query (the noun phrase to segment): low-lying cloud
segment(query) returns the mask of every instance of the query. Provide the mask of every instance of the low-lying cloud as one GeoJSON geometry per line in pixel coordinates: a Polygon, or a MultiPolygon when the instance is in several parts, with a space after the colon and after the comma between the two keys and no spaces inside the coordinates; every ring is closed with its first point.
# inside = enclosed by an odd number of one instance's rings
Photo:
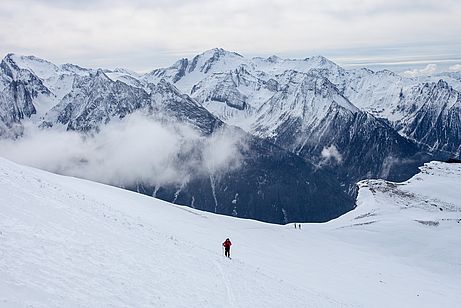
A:
{"type": "Polygon", "coordinates": [[[461,72],[461,64],[456,64],[454,65],[453,65],[449,67],[449,71],[454,72],[461,72]]]}
{"type": "Polygon", "coordinates": [[[225,129],[216,132],[210,136],[203,136],[189,126],[175,123],[165,123],[136,113],[121,120],[114,120],[102,128],[100,132],[92,136],[55,129],[39,129],[27,125],[23,138],[15,140],[0,140],[0,155],[19,163],[61,174],[74,176],[123,187],[127,187],[140,183],[157,186],[185,183],[194,177],[204,176],[216,172],[225,172],[239,167],[243,156],[242,151],[246,148],[243,134],[225,129]]]}
{"type": "Polygon", "coordinates": [[[405,71],[401,74],[406,77],[410,77],[429,76],[433,74],[437,71],[438,68],[436,64],[428,64],[427,66],[421,69],[416,69],[405,71]]]}
{"type": "Polygon", "coordinates": [[[335,145],[331,145],[328,147],[324,147],[322,150],[321,155],[322,159],[320,164],[322,165],[334,163],[339,164],[343,163],[342,162],[343,158],[341,154],[335,145]]]}

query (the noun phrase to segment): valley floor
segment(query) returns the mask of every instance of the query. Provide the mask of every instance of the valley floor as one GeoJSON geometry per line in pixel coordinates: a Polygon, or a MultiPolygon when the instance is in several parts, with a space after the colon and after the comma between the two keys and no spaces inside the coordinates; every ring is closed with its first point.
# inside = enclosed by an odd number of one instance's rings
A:
{"type": "Polygon", "coordinates": [[[456,307],[461,300],[461,192],[459,188],[461,169],[459,164],[430,163],[423,168],[422,172],[402,185],[380,181],[362,181],[356,210],[326,224],[303,224],[301,229],[295,229],[293,224],[282,226],[216,215],[174,205],[138,194],[93,182],[53,174],[15,164],[0,158],[0,307],[397,307],[456,307]],[[224,257],[221,244],[227,236],[232,240],[232,261],[224,257]]]}

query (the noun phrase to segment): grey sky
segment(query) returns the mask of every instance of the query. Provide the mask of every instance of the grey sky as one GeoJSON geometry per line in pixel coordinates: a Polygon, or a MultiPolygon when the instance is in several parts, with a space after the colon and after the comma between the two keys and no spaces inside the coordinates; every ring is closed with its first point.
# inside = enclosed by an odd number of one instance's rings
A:
{"type": "Polygon", "coordinates": [[[0,4],[0,53],[34,54],[57,63],[72,62],[89,67],[124,67],[139,71],[147,71],[157,67],[169,65],[180,57],[187,57],[214,47],[220,47],[250,56],[259,55],[263,56],[275,54],[287,57],[305,57],[315,54],[322,54],[344,65],[388,66],[397,68],[422,67],[429,63],[437,63],[441,69],[461,62],[461,1],[457,0],[274,0],[115,0],[2,0],[0,4]]]}

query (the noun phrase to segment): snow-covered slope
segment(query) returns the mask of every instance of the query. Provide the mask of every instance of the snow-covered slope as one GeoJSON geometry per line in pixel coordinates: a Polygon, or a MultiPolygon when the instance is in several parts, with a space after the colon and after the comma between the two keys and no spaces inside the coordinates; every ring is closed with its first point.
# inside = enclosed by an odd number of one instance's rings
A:
{"type": "Polygon", "coordinates": [[[295,229],[292,224],[281,226],[221,216],[174,205],[131,192],[87,181],[52,174],[18,165],[0,158],[0,304],[6,307],[93,307],[97,306],[128,307],[405,307],[455,307],[460,301],[461,266],[459,258],[461,252],[460,225],[461,193],[457,188],[461,179],[461,168],[459,164],[430,163],[419,174],[406,183],[396,184],[380,181],[362,182],[356,210],[327,224],[303,224],[302,229],[295,229]],[[222,257],[221,242],[227,237],[231,237],[233,260],[222,257]]]}
{"type": "Polygon", "coordinates": [[[357,203],[357,207],[354,211],[344,215],[337,220],[345,221],[349,217],[354,217],[354,220],[360,223],[376,223],[385,222],[390,217],[398,216],[404,221],[410,222],[415,221],[428,226],[447,228],[461,222],[461,194],[459,187],[461,176],[461,163],[429,162],[420,167],[420,172],[409,180],[401,183],[397,183],[381,180],[365,180],[358,183],[360,188],[357,203]]]}

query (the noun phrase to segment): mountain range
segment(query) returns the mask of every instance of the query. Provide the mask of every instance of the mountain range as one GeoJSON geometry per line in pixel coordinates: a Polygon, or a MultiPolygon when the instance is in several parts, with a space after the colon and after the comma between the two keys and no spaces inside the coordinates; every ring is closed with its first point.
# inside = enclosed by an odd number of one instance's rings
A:
{"type": "MultiPolygon", "coordinates": [[[[368,178],[380,178],[396,181],[406,180],[418,172],[418,166],[427,161],[435,159],[459,158],[461,151],[461,77],[454,73],[418,78],[405,78],[387,70],[374,72],[366,68],[347,70],[321,56],[299,59],[282,59],[276,56],[248,58],[237,53],[215,48],[189,59],[181,59],[168,68],[156,69],[143,75],[124,69],[88,69],[71,64],[57,65],[37,57],[8,54],[0,63],[0,137],[20,140],[27,122],[41,130],[56,130],[80,132],[86,135],[94,135],[115,119],[122,119],[135,112],[141,112],[157,121],[179,123],[186,125],[204,137],[211,137],[224,132],[237,136],[244,141],[238,148],[243,158],[239,167],[222,170],[210,170],[204,174],[194,174],[178,184],[152,185],[141,180],[126,187],[161,199],[218,213],[279,223],[294,221],[327,221],[355,208],[356,182],[368,178]]],[[[183,160],[196,159],[188,154],[183,160]]]]}

